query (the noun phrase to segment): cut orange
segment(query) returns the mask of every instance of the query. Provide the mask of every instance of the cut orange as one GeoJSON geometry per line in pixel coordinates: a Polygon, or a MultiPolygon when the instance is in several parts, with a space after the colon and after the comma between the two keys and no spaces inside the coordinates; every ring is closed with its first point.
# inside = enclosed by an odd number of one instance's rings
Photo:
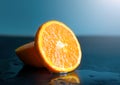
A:
{"type": "Polygon", "coordinates": [[[38,30],[36,34],[35,41],[35,47],[38,54],[38,55],[42,57],[42,61],[44,61],[44,66],[48,68],[50,71],[55,72],[67,72],[72,71],[76,68],[77,68],[80,63],[81,59],[81,51],[79,43],[76,37],[75,38],[75,34],[71,31],[69,27],[68,27],[64,24],[62,22],[54,21],[49,21],[45,23],[38,29],[38,30]]]}
{"type": "MultiPolygon", "coordinates": [[[[75,70],[79,65],[81,61],[81,54],[82,54],[80,45],[75,35],[72,31],[71,29],[61,22],[53,20],[51,21],[49,21],[41,25],[38,30],[35,37],[35,42],[34,42],[31,44],[32,50],[28,50],[31,48],[29,47],[25,53],[22,49],[24,49],[28,47],[25,45],[20,48],[17,49],[16,52],[22,61],[26,62],[27,64],[32,65],[38,67],[44,66],[45,67],[52,72],[57,72],[55,73],[62,72],[69,72],[75,70]],[[30,58],[25,58],[25,57],[29,57],[30,58]],[[22,56],[25,55],[24,57],[22,56]]],[[[30,46],[29,44],[28,46],[30,46]]]]}

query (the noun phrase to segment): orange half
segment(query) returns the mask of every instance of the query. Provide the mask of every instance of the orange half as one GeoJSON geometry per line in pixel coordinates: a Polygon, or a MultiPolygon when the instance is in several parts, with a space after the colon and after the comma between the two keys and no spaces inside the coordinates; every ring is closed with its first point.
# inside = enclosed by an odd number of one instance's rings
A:
{"type": "Polygon", "coordinates": [[[43,64],[46,68],[52,72],[62,72],[60,73],[65,72],[69,72],[75,70],[79,65],[81,61],[81,56],[82,54],[80,45],[75,35],[71,29],[63,23],[58,21],[52,20],[53,21],[49,21],[41,25],[38,30],[35,37],[35,44],[34,42],[36,52],[37,54],[40,58],[43,63],[43,64]]]}

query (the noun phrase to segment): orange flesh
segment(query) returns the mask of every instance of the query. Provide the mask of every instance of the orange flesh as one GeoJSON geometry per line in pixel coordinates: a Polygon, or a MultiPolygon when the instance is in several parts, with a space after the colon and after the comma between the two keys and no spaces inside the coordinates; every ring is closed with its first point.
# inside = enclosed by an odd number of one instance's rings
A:
{"type": "Polygon", "coordinates": [[[46,56],[49,61],[50,62],[56,66],[62,68],[68,68],[74,65],[75,65],[75,64],[78,60],[79,59],[75,58],[79,56],[79,51],[78,53],[77,47],[78,47],[73,37],[70,36],[72,36],[70,32],[67,30],[63,30],[63,26],[56,24],[52,24],[50,25],[47,27],[46,27],[45,31],[42,36],[44,37],[42,43],[43,43],[42,45],[43,51],[44,51],[46,56]]]}
{"type": "Polygon", "coordinates": [[[69,72],[75,70],[79,65],[81,61],[81,51],[79,43],[73,32],[65,25],[63,23],[56,21],[50,21],[48,22],[47,22],[42,25],[41,26],[38,30],[36,34],[35,41],[35,45],[37,53],[41,56],[44,62],[44,66],[50,70],[50,71],[55,72],[69,72]]]}

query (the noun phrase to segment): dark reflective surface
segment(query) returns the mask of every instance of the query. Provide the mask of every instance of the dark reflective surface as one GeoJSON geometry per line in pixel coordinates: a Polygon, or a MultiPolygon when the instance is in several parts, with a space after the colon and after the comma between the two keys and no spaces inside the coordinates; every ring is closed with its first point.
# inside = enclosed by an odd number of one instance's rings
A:
{"type": "Polygon", "coordinates": [[[73,72],[66,74],[54,74],[48,71],[47,69],[43,68],[39,68],[39,69],[27,66],[24,66],[16,76],[16,78],[24,80],[26,80],[26,82],[29,82],[29,85],[49,85],[47,84],[51,85],[55,85],[59,84],[57,85],[62,84],[80,84],[80,81],[78,75],[74,72],[73,72]]]}
{"type": "Polygon", "coordinates": [[[1,36],[0,39],[0,85],[120,85],[120,62],[120,44],[119,46],[120,41],[120,37],[78,37],[79,41],[80,41],[83,54],[82,59],[81,65],[73,72],[66,74],[56,74],[50,73],[47,69],[43,68],[39,68],[39,69],[23,65],[23,64],[18,58],[15,54],[14,50],[21,45],[34,40],[33,39],[32,37],[13,37],[1,36]]]}

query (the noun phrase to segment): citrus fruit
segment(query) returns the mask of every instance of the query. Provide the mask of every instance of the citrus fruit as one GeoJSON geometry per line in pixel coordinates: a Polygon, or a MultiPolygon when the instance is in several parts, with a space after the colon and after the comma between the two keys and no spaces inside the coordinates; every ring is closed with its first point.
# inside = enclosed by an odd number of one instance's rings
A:
{"type": "Polygon", "coordinates": [[[61,22],[53,20],[54,21],[49,21],[41,25],[38,30],[35,37],[35,46],[37,54],[42,57],[42,61],[44,61],[44,63],[43,63],[45,67],[47,67],[50,71],[55,72],[67,72],[72,71],[79,66],[81,59],[81,52],[80,45],[75,35],[72,31],[71,29],[61,22]]]}
{"type": "Polygon", "coordinates": [[[34,66],[39,67],[43,66],[45,67],[52,72],[59,73],[65,72],[69,72],[75,70],[79,65],[81,61],[81,56],[82,54],[80,45],[75,35],[71,29],[63,23],[55,20],[51,20],[51,21],[46,22],[40,26],[36,33],[34,40],[34,42],[30,43],[27,44],[23,46],[18,48],[16,51],[16,53],[24,63],[34,66]]]}

